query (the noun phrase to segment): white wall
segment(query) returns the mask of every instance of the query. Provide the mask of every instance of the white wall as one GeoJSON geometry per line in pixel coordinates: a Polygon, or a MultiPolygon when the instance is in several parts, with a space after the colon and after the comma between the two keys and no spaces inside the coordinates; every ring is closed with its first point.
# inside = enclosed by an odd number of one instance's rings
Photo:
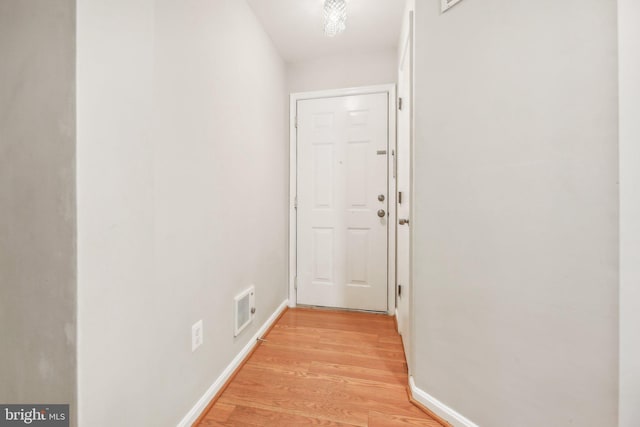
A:
{"type": "Polygon", "coordinates": [[[177,424],[286,296],[288,145],[285,130],[286,104],[285,65],[244,1],[86,0],[78,3],[78,147],[79,391],[81,426],[168,426],[177,424]],[[256,286],[257,317],[238,339],[233,338],[233,296],[252,283],[256,286]],[[191,350],[191,324],[204,319],[204,345],[193,354],[191,350]]]}
{"type": "Polygon", "coordinates": [[[48,403],[70,404],[71,426],[75,426],[76,338],[75,162],[74,100],[75,28],[74,24],[75,0],[1,0],[0,5],[0,402],[21,404],[48,403]]]}
{"type": "Polygon", "coordinates": [[[291,63],[287,65],[288,83],[288,91],[291,93],[374,85],[381,84],[395,83],[397,79],[397,53],[395,49],[374,52],[332,56],[306,61],[291,63]]]}
{"type": "Polygon", "coordinates": [[[638,337],[638,327],[640,323],[640,128],[640,41],[640,3],[636,0],[618,0],[619,49],[620,135],[620,320],[620,399],[619,427],[634,427],[640,425],[640,341],[638,337]]]}
{"type": "Polygon", "coordinates": [[[588,427],[617,425],[618,354],[618,199],[616,2],[599,0],[537,1],[465,0],[441,15],[438,0],[417,1],[415,192],[414,238],[415,376],[417,386],[481,426],[499,427],[533,427],[547,424],[588,427]]]}

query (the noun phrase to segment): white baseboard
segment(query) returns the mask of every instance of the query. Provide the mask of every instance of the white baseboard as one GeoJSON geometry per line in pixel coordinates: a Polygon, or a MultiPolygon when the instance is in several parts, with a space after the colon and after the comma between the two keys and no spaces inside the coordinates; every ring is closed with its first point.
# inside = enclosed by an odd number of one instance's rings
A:
{"type": "Polygon", "coordinates": [[[479,426],[438,400],[421,389],[417,387],[412,376],[409,379],[410,388],[414,399],[421,404],[443,419],[447,421],[455,427],[479,427],[479,426]]]}
{"type": "Polygon", "coordinates": [[[275,321],[288,305],[289,301],[288,299],[281,303],[281,304],[271,316],[267,320],[245,346],[236,356],[193,407],[181,421],[177,425],[177,427],[190,427],[198,418],[213,398],[220,390],[233,373],[240,365],[244,359],[250,352],[257,343],[257,341],[275,321]]]}

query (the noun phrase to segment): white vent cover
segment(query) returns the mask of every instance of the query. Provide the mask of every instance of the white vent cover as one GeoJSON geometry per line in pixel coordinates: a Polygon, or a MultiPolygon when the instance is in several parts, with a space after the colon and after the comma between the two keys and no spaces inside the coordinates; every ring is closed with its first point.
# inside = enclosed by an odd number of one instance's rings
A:
{"type": "Polygon", "coordinates": [[[252,286],[234,298],[235,310],[234,336],[238,336],[243,329],[250,324],[253,319],[255,310],[255,291],[254,286],[252,286]]]}
{"type": "Polygon", "coordinates": [[[444,12],[448,10],[448,9],[452,7],[456,4],[462,0],[441,0],[441,11],[444,12]]]}

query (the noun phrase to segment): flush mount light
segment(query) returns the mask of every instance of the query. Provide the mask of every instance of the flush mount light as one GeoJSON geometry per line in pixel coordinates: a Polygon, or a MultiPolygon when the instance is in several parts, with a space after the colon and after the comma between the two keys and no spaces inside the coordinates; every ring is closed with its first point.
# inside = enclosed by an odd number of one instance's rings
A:
{"type": "Polygon", "coordinates": [[[346,0],[325,0],[324,7],[324,32],[326,36],[333,37],[343,32],[346,28],[346,21],[347,17],[346,8],[346,0]]]}

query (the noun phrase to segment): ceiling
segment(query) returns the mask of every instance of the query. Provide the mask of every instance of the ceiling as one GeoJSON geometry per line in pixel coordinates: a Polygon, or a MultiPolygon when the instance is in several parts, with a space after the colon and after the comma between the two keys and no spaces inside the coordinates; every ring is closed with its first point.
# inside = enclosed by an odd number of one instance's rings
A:
{"type": "Polygon", "coordinates": [[[296,62],[333,55],[370,52],[396,48],[399,40],[405,1],[401,0],[347,0],[347,27],[344,33],[332,38],[324,36],[323,29],[322,12],[324,0],[247,0],[249,4],[271,38],[286,62],[296,62]]]}

